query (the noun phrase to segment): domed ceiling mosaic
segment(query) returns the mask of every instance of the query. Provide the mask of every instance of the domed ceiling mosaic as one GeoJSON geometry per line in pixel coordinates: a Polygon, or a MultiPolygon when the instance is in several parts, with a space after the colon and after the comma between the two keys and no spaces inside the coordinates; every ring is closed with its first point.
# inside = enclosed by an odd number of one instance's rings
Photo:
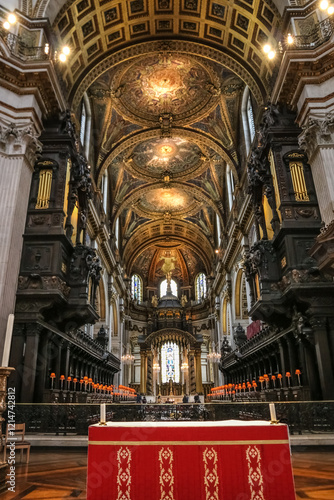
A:
{"type": "Polygon", "coordinates": [[[161,214],[172,214],[181,217],[193,212],[194,210],[198,209],[198,204],[193,198],[192,194],[189,190],[188,194],[185,189],[172,187],[170,188],[155,188],[145,193],[138,201],[135,205],[134,210],[141,213],[142,216],[152,217],[161,216],[161,214]]]}
{"type": "Polygon", "coordinates": [[[182,122],[183,125],[200,118],[217,104],[217,97],[219,93],[218,83],[204,66],[191,58],[180,55],[167,53],[153,55],[142,58],[132,64],[124,71],[116,75],[112,83],[115,109],[132,121],[146,125],[150,124],[154,125],[159,122],[163,114],[170,114],[175,124],[182,122]]]}
{"type": "Polygon", "coordinates": [[[206,154],[204,154],[205,148],[201,148],[195,143],[184,138],[176,137],[160,137],[144,141],[135,146],[132,151],[126,164],[127,169],[132,170],[135,175],[145,179],[159,179],[167,173],[171,174],[174,179],[181,177],[193,176],[208,158],[206,154]]]}
{"type": "MultiPolygon", "coordinates": [[[[191,267],[210,274],[215,257],[215,250],[220,244],[220,236],[228,222],[226,166],[230,166],[237,187],[243,158],[239,155],[243,148],[241,113],[242,98],[247,79],[226,67],[207,52],[205,57],[200,53],[176,49],[177,43],[152,41],[145,55],[141,53],[141,46],[122,50],[114,56],[115,64],[109,65],[110,57],[102,64],[103,70],[98,76],[99,66],[85,81],[92,80],[86,92],[94,127],[94,139],[98,154],[92,159],[93,173],[98,187],[103,187],[105,171],[109,178],[109,193],[113,208],[109,216],[111,233],[120,232],[122,244],[119,250],[127,274],[140,270],[139,255],[153,259],[158,247],[180,252],[196,263],[191,267]]],[[[148,280],[148,272],[146,263],[140,273],[148,280]]],[[[192,45],[181,44],[184,49],[192,45]]],[[[180,275],[185,276],[184,266],[180,275]]],[[[79,82],[79,91],[84,85],[79,82]]]]}

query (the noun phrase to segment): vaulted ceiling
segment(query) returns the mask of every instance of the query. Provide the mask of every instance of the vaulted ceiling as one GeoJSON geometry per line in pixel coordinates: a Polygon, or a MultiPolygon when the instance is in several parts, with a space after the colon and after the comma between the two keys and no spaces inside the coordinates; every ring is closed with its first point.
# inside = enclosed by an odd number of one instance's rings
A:
{"type": "Polygon", "coordinates": [[[62,41],[72,47],[70,61],[62,70],[72,108],[79,117],[83,97],[89,100],[92,118],[93,144],[90,159],[97,188],[101,186],[104,173],[108,171],[111,231],[116,233],[116,223],[120,221],[121,242],[120,254],[127,273],[139,272],[151,287],[159,278],[159,260],[164,253],[176,257],[180,282],[185,286],[192,283],[197,271],[211,272],[216,248],[220,245],[217,221],[223,234],[228,216],[226,166],[230,166],[237,186],[242,173],[245,157],[241,118],[242,95],[246,86],[250,89],[254,106],[262,106],[266,100],[274,65],[262,56],[262,44],[277,37],[280,27],[280,14],[272,0],[131,0],[124,2],[99,0],[80,0],[65,4],[54,20],[53,26],[62,41]]]}

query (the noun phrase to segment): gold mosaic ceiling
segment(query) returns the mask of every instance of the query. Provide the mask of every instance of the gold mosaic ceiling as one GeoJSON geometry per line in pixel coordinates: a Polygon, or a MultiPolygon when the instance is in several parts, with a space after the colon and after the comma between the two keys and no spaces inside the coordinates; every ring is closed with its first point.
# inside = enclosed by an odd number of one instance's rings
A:
{"type": "Polygon", "coordinates": [[[78,0],[67,2],[55,19],[53,28],[62,40],[73,48],[69,66],[64,67],[64,79],[70,92],[83,75],[109,54],[114,54],[121,48],[150,39],[159,39],[163,40],[176,39],[197,41],[203,46],[215,47],[221,50],[230,58],[241,63],[257,82],[263,86],[262,93],[266,90],[273,66],[262,56],[261,47],[268,39],[272,41],[277,35],[280,25],[280,16],[272,0],[129,0],[125,2],[114,0],[78,0]]]}
{"type": "Polygon", "coordinates": [[[177,254],[180,264],[180,281],[189,283],[197,271],[210,272],[217,242],[216,222],[218,217],[223,232],[226,219],[223,206],[226,195],[225,167],[228,162],[238,185],[240,158],[240,109],[243,90],[247,84],[255,101],[260,105],[266,100],[273,64],[263,57],[261,47],[267,40],[272,41],[281,26],[279,14],[272,0],[112,0],[79,0],[65,4],[52,25],[63,42],[72,47],[69,64],[62,69],[72,108],[79,114],[82,98],[86,92],[92,111],[95,151],[93,172],[97,186],[101,186],[103,174],[108,170],[113,208],[110,216],[112,232],[120,219],[123,262],[127,273],[137,270],[151,282],[159,275],[154,259],[167,249],[177,254]]]}

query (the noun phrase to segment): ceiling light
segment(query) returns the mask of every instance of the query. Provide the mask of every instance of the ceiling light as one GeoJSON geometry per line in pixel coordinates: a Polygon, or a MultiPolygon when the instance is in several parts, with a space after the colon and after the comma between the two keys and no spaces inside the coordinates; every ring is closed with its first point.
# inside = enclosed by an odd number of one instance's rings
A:
{"type": "Polygon", "coordinates": [[[63,53],[62,52],[59,56],[59,59],[61,62],[65,62],[66,60],[66,55],[63,53]]]}
{"type": "Polygon", "coordinates": [[[265,53],[269,53],[271,50],[271,46],[268,44],[267,44],[263,46],[263,50],[265,53]]]}
{"type": "Polygon", "coordinates": [[[218,248],[217,250],[216,248],[215,253],[218,254],[219,252],[218,248]]]}
{"type": "Polygon", "coordinates": [[[9,13],[8,19],[7,17],[9,23],[11,24],[15,24],[17,20],[16,16],[15,15],[11,13],[10,15],[9,13]]]}
{"type": "Polygon", "coordinates": [[[320,2],[320,9],[322,10],[326,10],[328,6],[328,1],[326,0],[324,0],[320,2]]]}
{"type": "Polygon", "coordinates": [[[294,37],[289,33],[287,37],[287,43],[290,45],[294,43],[294,37]]]}
{"type": "Polygon", "coordinates": [[[334,6],[333,5],[329,7],[327,11],[329,15],[332,15],[334,12],[334,6]]]}
{"type": "Polygon", "coordinates": [[[274,59],[274,58],[276,54],[276,52],[272,50],[268,53],[268,57],[270,60],[274,59]]]}
{"type": "Polygon", "coordinates": [[[67,46],[65,46],[64,48],[63,46],[62,53],[66,55],[66,56],[70,54],[70,48],[67,46]]]}
{"type": "Polygon", "coordinates": [[[10,26],[10,23],[7,21],[6,20],[3,24],[4,29],[9,30],[10,26]]]}

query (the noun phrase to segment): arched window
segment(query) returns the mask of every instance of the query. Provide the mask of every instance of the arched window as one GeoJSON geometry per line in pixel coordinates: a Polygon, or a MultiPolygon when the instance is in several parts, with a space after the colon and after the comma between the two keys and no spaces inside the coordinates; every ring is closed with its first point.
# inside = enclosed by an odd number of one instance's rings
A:
{"type": "Polygon", "coordinates": [[[204,273],[199,273],[196,278],[195,290],[195,294],[196,300],[202,300],[207,297],[206,296],[207,288],[207,284],[206,277],[204,273]]]}
{"type": "Polygon", "coordinates": [[[103,208],[105,213],[107,213],[107,209],[108,191],[108,174],[107,169],[103,175],[101,188],[103,200],[103,208]]]}
{"type": "Polygon", "coordinates": [[[137,301],[140,302],[142,301],[142,280],[140,276],[136,274],[134,274],[131,279],[131,289],[132,299],[137,301]]]}
{"type": "MultiPolygon", "coordinates": [[[[160,297],[163,297],[167,292],[167,279],[166,279],[162,281],[160,285],[160,297]]],[[[177,284],[175,280],[171,279],[171,291],[173,295],[177,296],[178,292],[177,284]]]]}
{"type": "Polygon", "coordinates": [[[251,142],[253,141],[255,134],[255,126],[253,110],[252,106],[251,97],[249,93],[247,103],[247,116],[249,127],[250,134],[250,138],[251,142]]]}
{"type": "Polygon", "coordinates": [[[220,247],[221,241],[221,226],[220,219],[218,214],[216,214],[216,219],[217,237],[217,247],[220,247]]]}
{"type": "Polygon", "coordinates": [[[120,224],[119,217],[118,217],[115,224],[115,244],[117,249],[119,249],[119,244],[120,244],[119,240],[120,232],[120,224]]]}
{"type": "Polygon", "coordinates": [[[81,113],[80,122],[80,141],[84,149],[85,154],[88,159],[89,153],[90,136],[91,128],[91,112],[90,103],[88,98],[86,94],[84,94],[82,101],[81,113]]]}
{"type": "Polygon", "coordinates": [[[240,269],[237,275],[235,287],[235,315],[237,319],[248,319],[248,314],[247,293],[245,275],[242,269],[240,269]]]}
{"type": "Polygon", "coordinates": [[[229,209],[231,210],[234,198],[234,180],[232,171],[229,165],[227,165],[226,172],[226,178],[228,194],[229,205],[229,209]]]}
{"type": "Polygon", "coordinates": [[[170,342],[166,342],[161,349],[161,369],[162,383],[167,383],[171,380],[176,383],[180,383],[180,357],[179,346],[175,343],[170,342]]]}
{"type": "Polygon", "coordinates": [[[83,99],[82,104],[81,112],[80,125],[80,140],[82,145],[84,146],[85,142],[86,134],[87,112],[85,101],[83,99]]]}
{"type": "Polygon", "coordinates": [[[253,112],[250,92],[247,86],[244,91],[242,102],[242,117],[246,149],[247,155],[250,150],[250,146],[254,138],[255,134],[255,127],[254,116],[253,112]]]}

